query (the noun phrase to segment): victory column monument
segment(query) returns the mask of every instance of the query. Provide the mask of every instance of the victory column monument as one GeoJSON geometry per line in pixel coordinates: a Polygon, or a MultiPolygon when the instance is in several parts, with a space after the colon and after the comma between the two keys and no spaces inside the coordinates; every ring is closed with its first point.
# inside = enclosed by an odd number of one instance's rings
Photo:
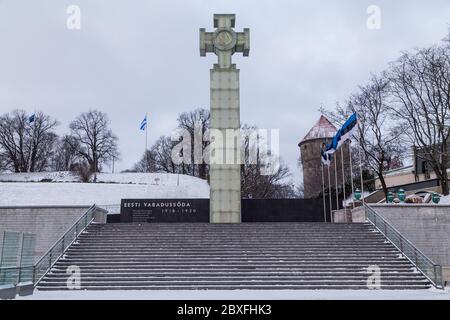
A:
{"type": "Polygon", "coordinates": [[[207,52],[214,52],[218,57],[218,61],[210,71],[210,100],[211,122],[211,134],[212,140],[211,144],[210,173],[210,223],[241,223],[241,196],[240,139],[238,134],[240,126],[239,77],[239,70],[232,62],[232,55],[236,52],[242,52],[245,57],[249,55],[249,28],[245,28],[243,32],[235,32],[235,14],[214,14],[214,32],[206,32],[204,28],[200,29],[200,55],[205,57],[207,52]]]}

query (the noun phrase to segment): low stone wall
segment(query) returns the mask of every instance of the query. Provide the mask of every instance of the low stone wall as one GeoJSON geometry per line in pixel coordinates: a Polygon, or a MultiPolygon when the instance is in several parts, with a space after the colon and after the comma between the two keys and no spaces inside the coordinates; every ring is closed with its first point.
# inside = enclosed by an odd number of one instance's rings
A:
{"type": "MultiPolygon", "coordinates": [[[[32,207],[0,207],[0,235],[5,231],[14,231],[19,232],[32,233],[36,235],[35,260],[42,256],[85,212],[90,208],[87,206],[48,206],[44,207],[40,206],[32,207]]],[[[106,221],[106,214],[96,214],[95,221],[106,221]]]]}
{"type": "Polygon", "coordinates": [[[333,220],[331,220],[335,223],[351,223],[352,221],[352,210],[347,208],[348,209],[333,210],[332,212],[333,216],[333,220]]]}
{"type": "Polygon", "coordinates": [[[407,204],[385,205],[370,205],[374,210],[392,225],[404,236],[412,242],[423,252],[436,263],[446,266],[450,266],[450,205],[417,205],[407,204]]]}
{"type": "Polygon", "coordinates": [[[362,223],[366,222],[365,214],[365,210],[364,207],[358,207],[352,210],[352,218],[351,222],[356,223],[362,223]]]}

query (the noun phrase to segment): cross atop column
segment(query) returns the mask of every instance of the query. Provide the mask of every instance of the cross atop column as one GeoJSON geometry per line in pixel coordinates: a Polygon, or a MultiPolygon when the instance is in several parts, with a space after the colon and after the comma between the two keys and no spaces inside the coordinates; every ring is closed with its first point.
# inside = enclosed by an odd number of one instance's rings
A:
{"type": "Polygon", "coordinates": [[[235,14],[214,14],[214,28],[217,29],[213,32],[206,32],[204,28],[200,29],[200,56],[206,56],[206,53],[211,52],[215,53],[218,57],[218,68],[232,68],[232,55],[236,52],[242,52],[244,56],[248,56],[250,47],[250,32],[248,28],[244,28],[244,32],[236,32],[232,29],[235,27],[235,14]]]}

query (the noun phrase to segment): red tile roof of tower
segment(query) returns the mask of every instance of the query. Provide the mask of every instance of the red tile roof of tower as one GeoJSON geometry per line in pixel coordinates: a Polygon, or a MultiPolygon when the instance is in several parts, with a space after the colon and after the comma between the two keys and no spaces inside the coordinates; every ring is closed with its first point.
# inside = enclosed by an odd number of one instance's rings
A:
{"type": "Polygon", "coordinates": [[[336,127],[323,115],[322,114],[318,121],[310,130],[302,140],[299,144],[299,145],[303,143],[304,142],[311,140],[325,138],[332,138],[335,134],[337,131],[336,127]]]}

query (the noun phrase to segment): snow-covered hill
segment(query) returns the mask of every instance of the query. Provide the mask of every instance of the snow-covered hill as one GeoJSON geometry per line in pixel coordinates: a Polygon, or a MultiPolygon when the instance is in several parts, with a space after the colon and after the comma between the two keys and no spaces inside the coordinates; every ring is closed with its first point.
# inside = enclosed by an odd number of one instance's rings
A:
{"type": "MultiPolygon", "coordinates": [[[[180,185],[187,182],[201,180],[191,176],[173,174],[163,173],[99,173],[97,176],[97,182],[110,183],[142,184],[161,185],[176,185],[180,180],[180,185]]],[[[79,178],[70,172],[62,171],[64,172],[45,172],[23,173],[4,173],[0,174],[0,182],[80,182],[79,178]]]]}
{"type": "Polygon", "coordinates": [[[98,183],[78,183],[79,179],[68,172],[53,172],[51,173],[20,173],[0,174],[0,206],[19,205],[89,205],[93,204],[104,205],[120,204],[121,198],[209,198],[209,186],[206,181],[191,176],[161,173],[133,173],[99,174],[97,178],[98,183]]]}

